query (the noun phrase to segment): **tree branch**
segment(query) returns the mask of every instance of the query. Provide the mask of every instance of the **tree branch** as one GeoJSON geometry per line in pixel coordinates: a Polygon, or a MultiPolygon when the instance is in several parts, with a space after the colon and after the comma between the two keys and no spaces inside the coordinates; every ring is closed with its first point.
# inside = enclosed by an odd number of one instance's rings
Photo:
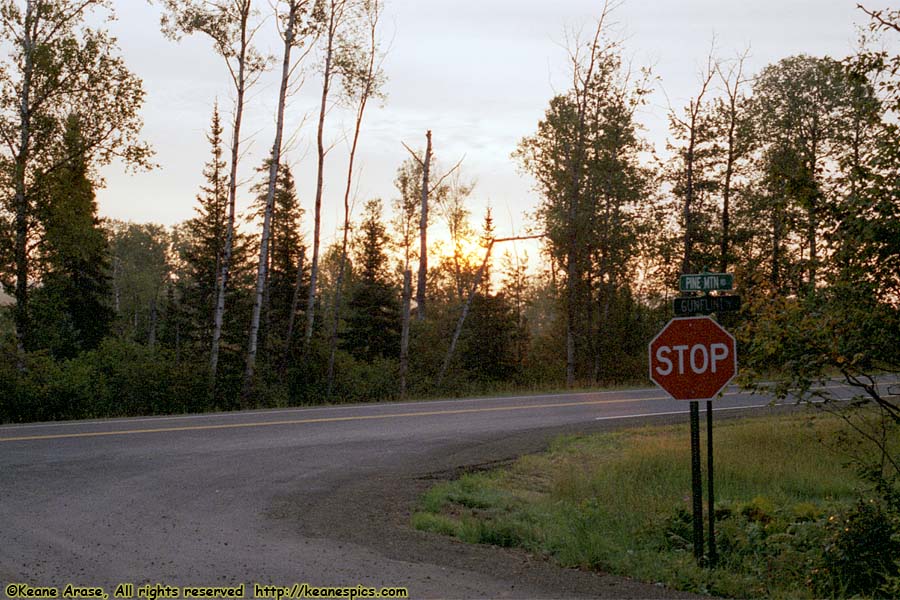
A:
{"type": "Polygon", "coordinates": [[[882,28],[888,28],[900,32],[900,24],[889,21],[885,19],[881,16],[883,12],[882,10],[870,10],[866,8],[861,4],[857,4],[857,8],[861,10],[871,18],[878,22],[882,28]]]}

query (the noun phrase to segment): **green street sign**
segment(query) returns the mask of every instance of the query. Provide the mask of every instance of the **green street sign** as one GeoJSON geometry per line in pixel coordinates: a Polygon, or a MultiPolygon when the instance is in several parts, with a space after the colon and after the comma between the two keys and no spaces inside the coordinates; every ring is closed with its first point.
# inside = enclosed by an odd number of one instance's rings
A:
{"type": "Polygon", "coordinates": [[[741,300],[740,296],[732,295],[727,296],[702,296],[679,298],[674,299],[674,311],[676,316],[705,315],[722,312],[732,312],[739,311],[741,307],[741,300]]]}
{"type": "Polygon", "coordinates": [[[721,290],[733,290],[733,274],[729,273],[703,273],[697,274],[680,275],[679,283],[679,291],[684,292],[701,292],[721,290]]]}

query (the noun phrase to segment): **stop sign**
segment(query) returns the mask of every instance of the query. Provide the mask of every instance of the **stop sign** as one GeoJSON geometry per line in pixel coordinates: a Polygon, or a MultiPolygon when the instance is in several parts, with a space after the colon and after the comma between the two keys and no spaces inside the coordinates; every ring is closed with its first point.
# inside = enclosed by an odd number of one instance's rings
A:
{"type": "Polygon", "coordinates": [[[731,380],[737,373],[736,343],[730,333],[709,317],[673,318],[649,344],[650,379],[677,400],[705,400],[714,398],[731,380]]]}

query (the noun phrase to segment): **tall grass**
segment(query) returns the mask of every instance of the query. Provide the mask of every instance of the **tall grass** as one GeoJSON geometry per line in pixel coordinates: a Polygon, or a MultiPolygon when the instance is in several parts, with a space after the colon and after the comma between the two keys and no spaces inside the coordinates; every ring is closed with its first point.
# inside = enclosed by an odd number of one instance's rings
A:
{"type": "Polygon", "coordinates": [[[866,492],[864,482],[819,440],[836,436],[840,425],[836,419],[790,416],[722,422],[714,427],[716,501],[723,555],[722,569],[702,569],[694,563],[690,545],[690,470],[689,435],[686,426],[645,428],[601,435],[561,437],[546,454],[523,457],[506,470],[466,475],[457,481],[440,484],[427,493],[413,522],[417,527],[456,536],[470,542],[517,546],[552,556],[562,565],[607,570],[683,589],[741,597],[808,597],[825,593],[809,581],[831,525],[866,492]]]}

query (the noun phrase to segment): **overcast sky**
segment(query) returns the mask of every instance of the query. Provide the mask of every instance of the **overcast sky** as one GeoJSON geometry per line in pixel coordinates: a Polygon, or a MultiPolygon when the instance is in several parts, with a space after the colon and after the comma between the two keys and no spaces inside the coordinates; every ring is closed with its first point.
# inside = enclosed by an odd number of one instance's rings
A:
{"type": "MultiPolygon", "coordinates": [[[[436,155],[445,166],[464,156],[463,177],[478,182],[472,198],[473,221],[478,224],[488,201],[494,208],[498,236],[521,230],[524,214],[537,203],[529,178],[519,173],[510,155],[521,138],[533,132],[551,97],[566,88],[565,31],[576,27],[590,31],[603,3],[599,0],[387,0],[382,37],[388,52],[384,67],[388,78],[386,102],[367,113],[359,155],[358,204],[371,197],[383,197],[387,206],[396,193],[392,183],[397,167],[406,157],[401,140],[415,148],[423,146],[425,130],[433,129],[436,155]]],[[[637,66],[650,65],[661,82],[641,116],[648,138],[662,151],[665,144],[668,105],[681,106],[695,91],[699,72],[715,36],[717,54],[726,59],[750,47],[749,71],[796,53],[842,57],[854,50],[858,26],[867,22],[853,0],[627,0],[614,13],[618,33],[625,38],[626,55],[637,66]]],[[[144,136],[153,146],[159,168],[148,173],[128,174],[115,164],[103,171],[108,185],[98,193],[101,216],[171,225],[191,217],[209,148],[205,135],[214,101],[218,99],[227,122],[233,98],[224,66],[204,37],[189,38],[177,43],[165,39],[159,31],[159,8],[138,0],[116,0],[117,19],[110,26],[131,69],[145,81],[144,136]]],[[[295,137],[287,156],[297,178],[310,229],[315,176],[314,127],[318,81],[311,75],[303,89],[290,100],[286,133],[295,137]]],[[[241,171],[250,180],[272,143],[277,84],[273,73],[251,91],[245,128],[249,144],[241,171]]],[[[323,225],[326,237],[334,236],[339,220],[348,145],[343,141],[351,123],[336,110],[327,123],[327,137],[336,144],[328,158],[323,225]]],[[[278,39],[262,31],[259,45],[276,54],[278,39]]],[[[243,186],[239,206],[246,206],[250,187],[243,186]]],[[[887,0],[871,0],[866,6],[884,8],[887,0]]],[[[260,0],[260,10],[268,11],[268,2],[260,0]]]]}

